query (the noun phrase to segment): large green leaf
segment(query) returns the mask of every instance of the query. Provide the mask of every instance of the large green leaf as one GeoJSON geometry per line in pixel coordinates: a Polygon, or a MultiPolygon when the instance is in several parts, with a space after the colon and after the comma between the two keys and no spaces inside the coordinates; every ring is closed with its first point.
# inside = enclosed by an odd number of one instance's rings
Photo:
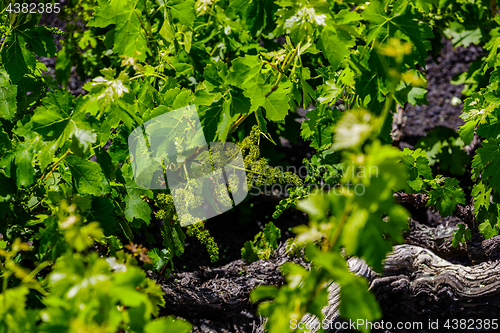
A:
{"type": "Polygon", "coordinates": [[[109,236],[114,235],[115,231],[117,225],[114,211],[115,209],[114,205],[111,199],[106,197],[93,197],[91,209],[88,213],[87,217],[87,221],[91,222],[95,221],[99,222],[100,225],[104,231],[105,235],[109,236]]]}
{"type": "Polygon", "coordinates": [[[247,90],[251,90],[256,87],[260,77],[260,72],[263,64],[258,56],[246,55],[246,56],[237,58],[233,61],[226,80],[226,84],[230,84],[247,90]]]}
{"type": "MultiPolygon", "coordinates": [[[[214,103],[207,107],[202,105],[200,108],[200,120],[202,124],[205,137],[208,142],[215,142],[218,134],[219,124],[223,116],[224,110],[224,101],[219,101],[214,103]]],[[[220,128],[223,129],[223,127],[220,128]]]]}
{"type": "Polygon", "coordinates": [[[136,226],[140,226],[144,221],[148,226],[151,220],[152,211],[147,202],[144,201],[141,197],[141,192],[136,190],[129,190],[127,195],[124,199],[125,204],[125,208],[124,212],[125,214],[125,218],[130,222],[134,222],[142,221],[136,226]]]}
{"type": "Polygon", "coordinates": [[[109,1],[103,0],[99,0],[98,5],[94,14],[93,19],[89,22],[88,26],[100,27],[103,28],[113,24],[115,25],[113,39],[113,51],[120,55],[124,55],[142,60],[146,59],[146,53],[150,51],[147,47],[146,34],[143,30],[141,23],[142,1],[134,0],[113,0],[109,1]]]}
{"type": "MultiPolygon", "coordinates": [[[[491,111],[479,125],[477,128],[477,134],[484,138],[497,138],[500,134],[500,107],[496,107],[493,111],[491,111]]],[[[473,123],[473,121],[470,122],[473,123]]]]}
{"type": "Polygon", "coordinates": [[[398,8],[394,7],[392,12],[388,15],[384,2],[378,1],[371,2],[366,10],[362,13],[363,18],[369,21],[368,27],[367,44],[377,38],[381,43],[391,37],[403,38],[409,40],[413,45],[413,50],[417,61],[421,66],[425,68],[425,61],[427,57],[427,51],[431,49],[430,39],[434,36],[429,25],[423,22],[419,21],[419,17],[411,12],[410,6],[407,7],[407,2],[402,2],[403,4],[398,8]]]}
{"type": "Polygon", "coordinates": [[[9,82],[9,78],[8,74],[0,73],[0,117],[8,120],[12,120],[16,112],[17,108],[17,103],[16,99],[17,91],[17,87],[9,82]]]}
{"type": "Polygon", "coordinates": [[[130,104],[134,104],[133,98],[129,92],[129,79],[127,73],[122,72],[116,77],[114,69],[102,69],[100,73],[104,75],[95,78],[90,82],[86,83],[83,88],[89,92],[90,100],[99,103],[98,107],[102,110],[113,103],[125,101],[130,104]]]}
{"type": "Polygon", "coordinates": [[[291,84],[288,80],[284,83],[281,83],[278,88],[274,91],[267,97],[263,94],[255,94],[252,100],[253,105],[263,106],[266,111],[266,118],[271,121],[278,122],[284,120],[290,109],[289,100],[288,94],[290,93],[291,84]]]}
{"type": "Polygon", "coordinates": [[[26,40],[21,34],[15,33],[3,42],[7,43],[2,50],[1,55],[3,63],[11,79],[13,84],[15,84],[27,73],[35,69],[36,62],[34,54],[26,48],[26,40]]]}
{"type": "Polygon", "coordinates": [[[477,150],[472,163],[473,170],[473,175],[477,178],[481,175],[482,182],[492,187],[498,191],[500,188],[500,140],[486,140],[482,142],[482,147],[477,150]]]}
{"type": "Polygon", "coordinates": [[[334,29],[325,28],[321,33],[321,48],[323,49],[323,53],[330,63],[332,71],[336,71],[344,60],[344,59],[348,57],[350,53],[349,48],[355,47],[355,39],[345,31],[339,30],[335,31],[334,29]]]}
{"type": "Polygon", "coordinates": [[[322,106],[320,107],[309,111],[306,115],[308,119],[301,123],[301,137],[307,140],[311,140],[311,147],[321,150],[327,149],[333,143],[333,123],[342,116],[341,112],[336,108],[332,111],[322,106]]]}
{"type": "Polygon", "coordinates": [[[92,127],[92,120],[95,118],[86,116],[86,110],[83,106],[83,98],[80,97],[76,106],[73,97],[66,91],[58,91],[48,95],[42,101],[42,105],[36,109],[31,121],[33,131],[39,133],[47,143],[44,147],[40,149],[39,157],[43,159],[42,168],[45,168],[50,162],[56,150],[64,146],[67,142],[72,141],[71,148],[74,153],[82,157],[90,150],[91,144],[96,142],[97,138],[92,127]]]}
{"type": "Polygon", "coordinates": [[[154,333],[158,332],[167,333],[187,333],[191,331],[192,325],[188,322],[183,320],[175,319],[172,317],[162,317],[156,320],[148,322],[144,329],[144,333],[154,333]]]}
{"type": "Polygon", "coordinates": [[[195,1],[191,0],[173,0],[174,5],[170,7],[170,11],[173,18],[177,20],[182,24],[189,27],[192,27],[195,20],[195,16],[196,14],[194,6],[195,6],[195,1]]]}
{"type": "Polygon", "coordinates": [[[266,29],[272,27],[274,24],[273,20],[274,16],[273,14],[276,10],[275,5],[273,1],[261,0],[248,1],[246,0],[230,0],[227,15],[241,22],[252,35],[259,33],[266,29]]]}
{"type": "Polygon", "coordinates": [[[408,183],[413,190],[418,191],[422,190],[423,184],[423,179],[432,179],[432,171],[430,167],[426,152],[419,148],[413,151],[405,147],[401,161],[406,167],[409,174],[409,178],[408,183]]]}
{"type": "Polygon", "coordinates": [[[23,187],[27,187],[33,184],[34,180],[35,170],[33,162],[33,154],[34,146],[37,142],[22,142],[16,146],[14,153],[14,157],[16,174],[16,183],[18,188],[23,187]]]}
{"type": "Polygon", "coordinates": [[[43,57],[49,57],[53,56],[57,53],[55,42],[49,27],[43,26],[39,26],[19,32],[19,34],[22,35],[27,43],[36,54],[43,57]]]}
{"type": "Polygon", "coordinates": [[[459,186],[459,180],[452,178],[445,178],[444,183],[440,181],[433,185],[432,189],[429,193],[429,197],[427,205],[434,205],[439,209],[440,215],[444,217],[452,214],[455,207],[458,203],[465,204],[465,195],[463,191],[459,186]]]}
{"type": "MultiPolygon", "coordinates": [[[[251,101],[250,113],[256,111],[259,107],[263,107],[266,111],[266,118],[271,121],[282,121],[288,113],[290,107],[288,103],[291,99],[287,96],[290,92],[291,82],[289,81],[280,82],[277,88],[268,82],[276,79],[272,76],[267,76],[261,73],[262,65],[262,61],[256,56],[247,56],[238,58],[234,60],[228,74],[226,83],[245,89],[243,95],[251,101]]],[[[246,106],[247,102],[245,100],[241,111],[247,112],[246,106]]],[[[238,112],[239,108],[235,108],[233,112],[238,112]]]]}
{"type": "Polygon", "coordinates": [[[74,180],[77,189],[80,194],[88,194],[97,196],[103,194],[103,188],[102,190],[103,180],[103,176],[100,171],[98,167],[97,163],[91,162],[78,157],[73,156],[69,156],[63,161],[64,165],[68,167],[74,180]]]}
{"type": "Polygon", "coordinates": [[[480,211],[480,210],[483,206],[487,211],[489,209],[492,189],[487,187],[481,182],[474,184],[474,185],[471,193],[474,198],[474,210],[476,217],[480,211]]]}

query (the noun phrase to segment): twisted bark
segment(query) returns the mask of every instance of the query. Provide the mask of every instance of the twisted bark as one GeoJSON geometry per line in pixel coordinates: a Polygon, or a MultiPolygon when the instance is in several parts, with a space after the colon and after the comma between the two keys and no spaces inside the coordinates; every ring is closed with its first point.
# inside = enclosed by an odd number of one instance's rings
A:
{"type": "MultiPolygon", "coordinates": [[[[370,289],[378,299],[386,321],[423,322],[431,319],[498,318],[500,314],[500,236],[487,240],[471,242],[455,249],[451,245],[453,228],[440,226],[433,228],[411,221],[412,228],[406,238],[409,243],[421,243],[435,251],[411,244],[397,245],[384,261],[384,272],[380,277],[360,258],[349,258],[348,264],[352,272],[364,277],[370,282],[370,289]],[[468,266],[451,263],[440,256],[466,255],[479,264],[468,266]]],[[[230,319],[245,309],[256,309],[248,300],[251,290],[260,284],[282,285],[284,281],[279,266],[288,261],[294,261],[308,268],[310,266],[300,258],[290,257],[282,244],[271,260],[261,260],[250,264],[242,259],[218,268],[204,268],[196,272],[175,274],[169,279],[164,279],[149,271],[150,276],[160,284],[164,292],[167,303],[163,314],[174,314],[192,320],[199,318],[230,319]]],[[[338,310],[340,298],[340,291],[337,284],[331,282],[328,287],[329,293],[329,303],[323,310],[325,318],[332,327],[341,320],[338,310]]],[[[321,324],[315,316],[307,315],[301,320],[315,331],[319,328],[321,324]]],[[[249,331],[264,333],[265,318],[260,318],[254,326],[249,326],[249,331]]]]}

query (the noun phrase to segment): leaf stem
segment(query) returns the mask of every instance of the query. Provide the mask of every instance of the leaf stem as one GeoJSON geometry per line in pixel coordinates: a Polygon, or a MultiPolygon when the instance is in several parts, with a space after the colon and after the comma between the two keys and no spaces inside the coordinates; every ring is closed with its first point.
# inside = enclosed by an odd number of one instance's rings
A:
{"type": "Polygon", "coordinates": [[[72,152],[69,148],[62,156],[55,162],[53,167],[49,173],[45,176],[45,174],[42,174],[42,178],[41,176],[42,181],[46,181],[50,176],[56,169],[60,163],[61,162],[68,156],[72,154],[72,152]]]}
{"type": "MultiPolygon", "coordinates": [[[[129,79],[132,80],[142,77],[147,76],[145,77],[152,76],[157,77],[163,80],[167,80],[169,79],[165,76],[160,74],[153,73],[149,74],[139,74],[129,79]]],[[[174,69],[175,71],[175,68],[174,69]]]]}
{"type": "Polygon", "coordinates": [[[330,248],[335,248],[338,242],[340,235],[349,215],[351,212],[353,207],[352,206],[352,200],[353,202],[352,196],[350,196],[346,206],[345,207],[339,222],[331,239],[329,242],[330,244],[330,248]]]}

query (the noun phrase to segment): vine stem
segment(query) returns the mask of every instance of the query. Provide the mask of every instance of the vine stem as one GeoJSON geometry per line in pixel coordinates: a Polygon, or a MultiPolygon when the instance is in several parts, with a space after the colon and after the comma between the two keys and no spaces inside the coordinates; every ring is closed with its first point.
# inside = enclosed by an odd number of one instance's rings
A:
{"type": "Polygon", "coordinates": [[[4,46],[6,43],[7,36],[4,36],[4,38],[0,46],[0,52],[3,50],[4,46]]]}
{"type": "Polygon", "coordinates": [[[353,202],[352,196],[350,196],[346,206],[343,212],[340,220],[330,241],[331,246],[329,247],[334,249],[337,244],[342,230],[352,209],[352,200],[353,202]]]}
{"type": "MultiPolygon", "coordinates": [[[[157,77],[163,80],[167,80],[167,77],[163,75],[155,73],[150,73],[152,74],[139,74],[129,79],[132,80],[142,77],[146,77],[150,76],[157,77]]],[[[176,69],[174,67],[169,64],[174,70],[176,69]]]]}
{"type": "Polygon", "coordinates": [[[63,156],[62,156],[55,162],[53,167],[49,173],[45,176],[45,174],[42,174],[42,178],[41,176],[42,181],[46,181],[55,170],[62,161],[68,156],[72,154],[72,150],[68,149],[63,156]]]}

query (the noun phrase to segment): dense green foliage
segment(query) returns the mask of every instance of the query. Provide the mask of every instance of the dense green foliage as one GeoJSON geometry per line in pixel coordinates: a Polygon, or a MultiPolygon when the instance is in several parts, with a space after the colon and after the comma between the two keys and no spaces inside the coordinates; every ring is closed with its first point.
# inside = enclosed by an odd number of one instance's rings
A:
{"type": "MultiPolygon", "coordinates": [[[[127,138],[135,128],[172,110],[195,104],[203,130],[198,133],[187,118],[173,119],[162,129],[173,135],[176,148],[189,146],[191,138],[204,133],[206,142],[236,142],[243,153],[247,184],[231,176],[228,180],[230,190],[274,184],[292,185],[273,217],[294,206],[310,215],[310,223],[296,228],[297,238],[289,243],[304,249],[312,270],[290,263],[282,266],[288,284],[279,288],[262,285],[251,294],[251,301],[261,301],[259,312],[269,318],[266,328],[273,333],[293,331],[289,320],[299,320],[308,312],[322,318],[321,308],[327,304],[326,283],[337,282],[341,288],[340,314],[345,318],[375,321],[382,316],[375,298],[367,289],[366,281],[349,273],[345,256],[360,256],[377,271],[393,245],[403,241],[402,232],[407,226],[408,212],[393,201],[394,190],[428,194],[428,204],[447,217],[471,195],[480,232],[487,238],[499,234],[500,197],[499,66],[500,27],[495,2],[385,0],[372,2],[320,0],[278,1],[256,0],[73,0],[57,15],[67,23],[64,31],[39,24],[40,14],[16,9],[15,1],[4,1],[0,10],[0,188],[0,263],[2,287],[0,297],[0,332],[122,331],[133,332],[189,332],[190,324],[171,318],[154,319],[164,301],[160,288],[145,276],[144,268],[167,274],[174,270],[173,257],[183,255],[186,237],[195,237],[205,246],[212,262],[218,260],[219,248],[202,221],[183,229],[179,219],[196,221],[190,212],[200,207],[199,193],[209,193],[214,205],[230,198],[199,184],[179,190],[190,211],[176,211],[170,189],[148,190],[134,173],[149,156],[130,157],[127,138]],[[490,52],[457,81],[468,83],[459,137],[454,131],[433,132],[419,142],[415,150],[400,151],[391,145],[392,118],[397,105],[426,103],[425,59],[439,51],[442,35],[452,38],[454,45],[480,44],[490,52]],[[304,178],[268,164],[272,156],[261,156],[261,139],[277,144],[279,136],[295,143],[299,135],[315,149],[315,156],[303,162],[308,171],[304,178]],[[85,95],[73,96],[66,88],[73,72],[86,82],[85,95]],[[483,140],[471,162],[462,149],[476,135],[483,140]],[[39,58],[55,56],[55,81],[39,58]],[[311,106],[306,119],[296,126],[297,108],[311,106]],[[456,177],[473,177],[473,188],[464,188],[456,177]],[[152,246],[135,245],[139,234],[152,246]],[[53,35],[63,36],[58,52],[53,35]]],[[[241,250],[243,257],[252,260],[268,258],[279,243],[280,231],[272,222],[241,250]]],[[[183,169],[178,172],[187,179],[204,174],[214,160],[198,153],[182,157],[183,169]]],[[[453,244],[467,240],[476,227],[460,225],[453,244]]],[[[147,173],[164,183],[164,173],[147,173]]],[[[165,159],[164,168],[179,161],[165,159]]]]}

